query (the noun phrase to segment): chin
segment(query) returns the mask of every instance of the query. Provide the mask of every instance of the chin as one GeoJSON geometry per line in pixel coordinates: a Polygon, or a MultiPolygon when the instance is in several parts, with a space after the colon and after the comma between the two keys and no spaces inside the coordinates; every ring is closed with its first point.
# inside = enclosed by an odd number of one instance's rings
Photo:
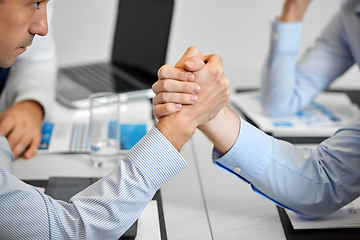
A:
{"type": "Polygon", "coordinates": [[[16,59],[16,58],[14,59],[0,59],[0,67],[4,68],[8,68],[10,67],[15,63],[16,59]]]}

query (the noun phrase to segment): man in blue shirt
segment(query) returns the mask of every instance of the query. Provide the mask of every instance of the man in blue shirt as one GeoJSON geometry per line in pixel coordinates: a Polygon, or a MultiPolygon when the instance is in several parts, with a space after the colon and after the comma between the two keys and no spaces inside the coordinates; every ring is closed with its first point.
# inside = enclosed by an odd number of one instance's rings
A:
{"type": "MultiPolygon", "coordinates": [[[[360,110],[349,123],[337,130],[332,137],[324,141],[315,149],[300,149],[287,142],[278,140],[269,136],[237,116],[229,108],[225,107],[209,122],[198,127],[214,143],[213,158],[214,164],[223,170],[227,171],[251,185],[254,191],[283,207],[290,209],[308,217],[316,217],[332,213],[360,196],[360,110]]],[[[155,116],[160,119],[168,114],[175,116],[183,111],[185,107],[194,106],[198,103],[191,101],[194,94],[192,90],[196,83],[198,78],[215,79],[215,81],[223,81],[221,59],[214,64],[203,64],[207,57],[203,57],[200,52],[188,58],[184,57],[181,64],[174,67],[164,65],[159,73],[159,80],[153,86],[153,90],[157,94],[153,101],[155,106],[154,111],[155,116]],[[195,76],[195,81],[188,81],[187,77],[190,72],[195,76]]],[[[200,100],[203,88],[198,95],[200,100]]]]}
{"type": "Polygon", "coordinates": [[[306,105],[319,93],[327,89],[329,85],[346,71],[354,64],[360,65],[360,23],[359,19],[360,11],[360,0],[347,0],[343,2],[340,10],[333,18],[312,47],[297,61],[300,42],[303,16],[309,4],[310,0],[286,0],[281,17],[274,21],[272,25],[271,44],[262,78],[261,98],[264,111],[268,116],[281,116],[293,114],[301,110],[306,105]]]}
{"type": "MultiPolygon", "coordinates": [[[[332,213],[360,196],[360,112],[356,113],[351,121],[334,133],[332,137],[324,141],[314,150],[297,148],[289,143],[270,137],[238,117],[226,107],[208,124],[206,129],[201,129],[213,142],[215,146],[213,157],[214,164],[238,177],[251,185],[255,191],[282,206],[308,216],[320,216],[332,213]]],[[[360,64],[360,0],[345,0],[340,11],[332,20],[315,44],[296,65],[301,29],[301,20],[311,0],[286,0],[283,13],[279,20],[274,22],[271,46],[262,83],[262,104],[267,115],[276,116],[296,113],[320,92],[326,89],[330,83],[342,74],[355,63],[360,64]]],[[[165,92],[173,94],[172,99],[178,99],[178,104],[195,104],[188,99],[192,94],[187,90],[191,87],[180,87],[169,82],[166,89],[161,87],[167,79],[180,79],[183,84],[192,84],[179,77],[179,69],[166,66],[166,72],[154,86],[154,91],[158,94],[154,99],[155,108],[154,113],[158,118],[166,114],[162,109],[166,104],[168,109],[173,109],[171,101],[163,98],[165,92]]],[[[188,71],[198,71],[203,65],[197,63],[201,57],[189,59],[184,68],[188,71]]],[[[220,64],[215,68],[221,68],[220,64]]],[[[173,111],[179,111],[181,107],[173,111]]]]}
{"type": "MultiPolygon", "coordinates": [[[[198,85],[193,92],[198,92],[200,86],[203,93],[196,98],[197,105],[185,107],[181,113],[161,118],[155,126],[131,149],[110,174],[71,198],[69,203],[54,200],[37,189],[24,183],[11,174],[11,164],[13,156],[6,138],[0,136],[0,239],[118,239],[134,222],[159,188],[179,172],[186,167],[186,163],[179,153],[183,145],[194,133],[197,126],[204,125],[217,115],[218,111],[227,104],[229,95],[228,91],[229,81],[222,75],[218,75],[222,81],[213,81],[206,76],[197,78],[198,85]]],[[[0,67],[7,68],[13,64],[18,56],[23,53],[31,43],[35,35],[46,36],[48,29],[46,7],[49,0],[0,0],[0,67]]],[[[208,57],[208,66],[218,65],[219,58],[208,57]]],[[[194,55],[191,48],[183,58],[194,55]]]]}

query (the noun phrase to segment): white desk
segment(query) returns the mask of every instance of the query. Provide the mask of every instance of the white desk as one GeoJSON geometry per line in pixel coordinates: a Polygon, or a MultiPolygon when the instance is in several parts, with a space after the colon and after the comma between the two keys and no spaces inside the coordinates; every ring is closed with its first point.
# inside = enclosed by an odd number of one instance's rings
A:
{"type": "MultiPolygon", "coordinates": [[[[203,240],[213,239],[217,240],[246,239],[286,239],[283,231],[275,205],[254,193],[247,184],[233,176],[219,169],[213,165],[211,159],[212,145],[201,132],[197,131],[193,138],[185,145],[181,153],[189,164],[187,168],[162,187],[162,194],[164,214],[167,234],[169,240],[186,240],[190,239],[203,240]]],[[[14,175],[21,179],[27,180],[36,179],[47,179],[51,176],[82,177],[102,177],[109,173],[112,169],[101,169],[92,167],[88,154],[48,154],[44,155],[36,155],[32,160],[16,159],[13,165],[14,175]]],[[[78,111],[66,109],[56,104],[56,108],[61,115],[70,116],[78,111]]]]}
{"type": "Polygon", "coordinates": [[[234,176],[216,167],[212,162],[211,157],[213,145],[201,132],[197,131],[193,138],[194,147],[196,150],[196,160],[200,169],[199,173],[205,198],[205,202],[209,219],[210,228],[214,240],[225,240],[245,239],[258,240],[266,239],[268,240],[275,239],[279,240],[286,239],[275,204],[267,200],[253,192],[248,184],[234,176]]]}

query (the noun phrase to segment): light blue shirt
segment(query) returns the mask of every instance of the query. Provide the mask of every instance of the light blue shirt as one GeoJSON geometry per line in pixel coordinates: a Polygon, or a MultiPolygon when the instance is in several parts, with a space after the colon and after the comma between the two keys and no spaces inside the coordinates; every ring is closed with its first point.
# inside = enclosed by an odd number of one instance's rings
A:
{"type": "Polygon", "coordinates": [[[275,139],[256,128],[245,121],[241,119],[241,127],[239,136],[235,144],[229,152],[223,156],[214,148],[213,161],[219,167],[235,175],[251,185],[254,191],[282,206],[307,216],[316,217],[332,213],[360,196],[360,110],[351,121],[339,130],[330,138],[321,143],[315,150],[298,148],[287,142],[275,139]]]}
{"type": "Polygon", "coordinates": [[[342,5],[340,12],[336,14],[317,40],[314,46],[309,49],[301,59],[297,62],[301,34],[302,22],[291,23],[273,22],[272,29],[270,50],[262,78],[261,100],[265,113],[270,116],[290,115],[299,111],[315,97],[320,92],[324,91],[334,80],[340,76],[355,63],[360,64],[360,0],[347,0],[342,5]]]}
{"type": "MultiPolygon", "coordinates": [[[[188,165],[178,152],[157,129],[153,128],[150,132],[133,147],[121,161],[120,165],[116,168],[110,174],[71,198],[69,203],[55,200],[41,192],[37,189],[20,181],[0,166],[0,239],[118,239],[135,221],[158,189],[188,165]]],[[[12,159],[12,155],[6,141],[3,137],[0,141],[0,157],[12,159]]]]}

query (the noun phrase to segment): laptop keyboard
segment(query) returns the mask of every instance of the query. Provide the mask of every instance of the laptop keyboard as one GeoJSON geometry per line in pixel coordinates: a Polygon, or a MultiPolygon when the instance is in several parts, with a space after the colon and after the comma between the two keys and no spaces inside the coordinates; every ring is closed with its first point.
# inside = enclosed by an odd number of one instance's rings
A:
{"type": "Polygon", "coordinates": [[[82,66],[77,67],[62,69],[61,70],[64,74],[70,77],[70,78],[94,92],[117,92],[119,93],[132,91],[138,89],[136,86],[127,80],[115,75],[113,67],[109,64],[94,64],[90,65],[82,66]]]}

